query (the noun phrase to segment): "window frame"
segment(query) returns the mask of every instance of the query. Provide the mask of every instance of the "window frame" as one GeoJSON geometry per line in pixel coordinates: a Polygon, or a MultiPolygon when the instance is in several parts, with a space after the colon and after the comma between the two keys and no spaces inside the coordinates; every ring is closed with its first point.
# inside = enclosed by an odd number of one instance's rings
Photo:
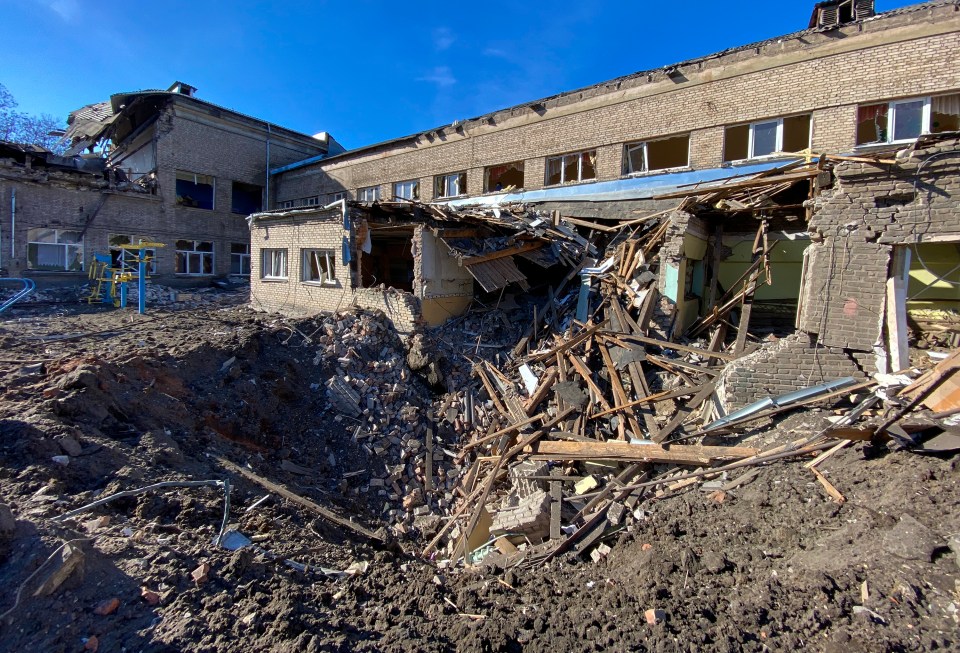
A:
{"type": "MultiPolygon", "coordinates": [[[[795,153],[783,151],[784,135],[784,124],[785,120],[802,116],[809,116],[809,121],[807,139],[808,149],[812,143],[813,118],[812,113],[798,113],[778,117],[759,120],[748,123],[738,123],[724,126],[724,138],[726,139],[726,132],[730,128],[748,126],[747,158],[723,160],[723,164],[727,164],[781,157],[793,155],[795,153]],[[770,153],[758,155],[755,153],[756,137],[755,133],[758,126],[771,124],[776,122],[775,149],[770,153]]],[[[726,140],[723,146],[726,150],[726,140]]]]}
{"type": "Polygon", "coordinates": [[[230,276],[247,277],[251,277],[251,247],[249,243],[242,243],[230,242],[230,276]],[[237,245],[246,247],[246,253],[234,252],[233,249],[237,245]],[[234,263],[235,259],[239,261],[240,272],[233,272],[234,263]],[[246,272],[242,271],[246,268],[246,272]],[[245,260],[246,265],[243,264],[245,260]]]}
{"type": "Polygon", "coordinates": [[[393,195],[394,199],[404,199],[410,201],[418,201],[420,198],[420,184],[419,179],[411,179],[409,180],[398,181],[393,183],[393,195]],[[398,192],[401,187],[408,184],[411,184],[411,198],[398,192]]]}
{"type": "Polygon", "coordinates": [[[336,275],[336,251],[332,249],[316,248],[301,248],[301,263],[300,280],[303,284],[322,286],[337,286],[339,282],[336,275]],[[309,257],[313,254],[322,254],[327,265],[326,278],[322,277],[318,279],[306,278],[312,269],[309,263],[309,257]],[[329,269],[333,270],[332,275],[330,275],[329,269]]]}
{"type": "Polygon", "coordinates": [[[256,184],[252,184],[235,180],[231,180],[231,213],[235,215],[250,215],[254,213],[258,213],[263,211],[264,201],[264,187],[256,184]],[[249,192],[252,196],[254,188],[258,190],[260,197],[259,204],[259,208],[249,213],[245,213],[237,209],[237,195],[238,191],[242,192],[249,192]],[[245,189],[240,187],[246,187],[245,189]]]}
{"type": "Polygon", "coordinates": [[[629,177],[639,176],[654,173],[660,174],[670,172],[690,169],[690,157],[691,145],[690,132],[669,136],[624,143],[623,154],[622,176],[629,177]],[[681,166],[675,166],[652,169],[649,168],[649,157],[648,148],[649,144],[663,141],[681,138],[684,137],[687,139],[687,163],[681,166]],[[639,171],[629,171],[630,153],[631,149],[635,148],[642,146],[643,158],[643,170],[639,171]]]}
{"type": "Polygon", "coordinates": [[[35,272],[68,273],[82,273],[85,268],[84,236],[80,230],[38,227],[27,229],[27,254],[26,259],[27,269],[35,272]],[[31,248],[35,246],[38,254],[40,246],[62,248],[63,264],[62,268],[53,269],[40,267],[37,263],[31,263],[31,248]],[[31,239],[31,232],[35,233],[39,231],[53,231],[54,241],[35,240],[31,239]],[[79,235],[78,242],[60,242],[60,233],[74,233],[79,235]],[[70,267],[70,254],[71,248],[75,248],[80,256],[72,260],[79,260],[79,268],[70,267]]]}
{"type": "Polygon", "coordinates": [[[570,184],[589,182],[597,180],[597,167],[598,149],[595,148],[578,151],[574,151],[547,157],[545,157],[544,180],[545,187],[553,187],[570,184]],[[577,157],[577,180],[571,180],[565,179],[566,167],[564,163],[564,158],[572,156],[577,157]],[[594,173],[593,177],[586,179],[583,178],[583,155],[592,153],[594,161],[593,165],[594,173]],[[549,183],[549,177],[550,161],[560,161],[560,181],[556,183],[549,183]]]}
{"type": "Polygon", "coordinates": [[[287,281],[289,278],[289,253],[288,248],[262,248],[260,251],[260,279],[266,281],[287,281]],[[273,257],[279,254],[282,269],[280,274],[274,274],[275,269],[273,257]],[[268,274],[268,256],[271,259],[268,274]]]}
{"type": "Polygon", "coordinates": [[[216,272],[215,244],[214,241],[199,241],[184,239],[178,239],[175,243],[174,274],[181,276],[214,276],[216,272]],[[192,259],[191,255],[199,255],[200,272],[190,272],[190,263],[192,259]],[[179,244],[182,242],[190,242],[192,249],[181,249],[179,244]],[[210,261],[210,272],[203,271],[205,266],[204,262],[208,257],[210,261]],[[210,245],[210,250],[198,249],[198,244],[207,243],[210,245]],[[180,260],[185,260],[186,264],[185,271],[180,272],[179,267],[180,260]]]}
{"type": "Polygon", "coordinates": [[[331,194],[331,203],[334,202],[347,199],[347,194],[345,191],[342,191],[331,194]]]}
{"type": "MultiPolygon", "coordinates": [[[[217,210],[217,203],[216,199],[217,191],[217,180],[215,176],[186,170],[174,169],[174,177],[175,205],[182,208],[188,208],[206,211],[213,211],[217,210]],[[178,175],[192,175],[194,178],[193,185],[197,186],[201,185],[197,178],[202,177],[210,179],[211,195],[210,207],[192,206],[182,203],[181,197],[176,188],[176,182],[181,180],[178,175]]],[[[187,178],[181,181],[189,181],[187,178]]]]}
{"type": "Polygon", "coordinates": [[[467,175],[466,171],[458,171],[435,176],[434,189],[436,199],[449,199],[466,196],[467,194],[467,175]],[[456,178],[456,187],[457,193],[453,194],[449,194],[446,192],[448,188],[448,181],[452,178],[456,178]],[[462,188],[460,182],[461,177],[463,180],[462,188]]]}
{"type": "Polygon", "coordinates": [[[357,201],[370,203],[380,201],[380,185],[373,185],[375,186],[362,187],[357,189],[357,201]],[[365,196],[369,193],[367,192],[372,192],[373,197],[371,199],[365,196]]]}

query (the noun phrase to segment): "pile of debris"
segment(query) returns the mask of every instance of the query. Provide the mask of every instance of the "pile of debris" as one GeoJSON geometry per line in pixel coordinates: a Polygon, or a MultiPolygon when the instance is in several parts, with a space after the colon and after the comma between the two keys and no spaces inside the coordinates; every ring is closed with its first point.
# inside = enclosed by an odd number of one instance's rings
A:
{"type": "MultiPolygon", "coordinates": [[[[760,176],[675,193],[679,206],[614,226],[594,224],[583,252],[605,251],[602,262],[586,256],[556,287],[508,356],[494,364],[473,351],[473,384],[447,397],[447,405],[456,406],[458,424],[467,427],[456,453],[444,450],[460,467],[453,490],[459,499],[423,554],[451,561],[536,564],[572,550],[600,559],[611,550],[600,539],[644,518],[643,501],[657,494],[703,482],[718,502],[742,480],[727,478],[730,471],[787,457],[822,454],[806,466],[834,501],[843,502],[843,495],[816,469],[819,463],[853,441],[916,446],[915,431],[948,426],[941,421],[904,429],[895,423],[924,399],[905,400],[901,397],[914,389],[908,375],[879,375],[874,379],[840,378],[784,396],[769,398],[726,416],[718,391],[726,367],[761,347],[748,334],[753,296],[771,278],[769,220],[778,213],[777,195],[808,183],[812,197],[829,177],[822,175],[828,160],[811,163],[797,162],[760,176]],[[668,246],[671,229],[697,210],[745,212],[758,219],[752,262],[738,281],[721,294],[714,283],[708,308],[692,325],[678,329],[677,307],[658,293],[662,249],[668,246]],[[733,445],[717,436],[742,436],[759,421],[797,407],[856,397],[856,407],[835,419],[835,425],[791,443],[768,449],[733,445]],[[883,406],[896,411],[875,428],[851,427],[883,406]],[[577,275],[581,283],[568,287],[577,275]]],[[[938,385],[952,376],[956,366],[940,373],[938,385]]],[[[456,470],[443,469],[447,483],[456,470]]]]}

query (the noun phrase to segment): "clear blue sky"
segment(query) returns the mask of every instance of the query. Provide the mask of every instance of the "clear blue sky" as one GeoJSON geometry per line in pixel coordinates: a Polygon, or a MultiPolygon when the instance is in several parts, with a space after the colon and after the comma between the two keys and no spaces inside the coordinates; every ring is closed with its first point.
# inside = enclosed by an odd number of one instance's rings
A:
{"type": "MultiPolygon", "coordinates": [[[[635,2],[549,0],[527,3],[388,2],[360,0],[349,2],[252,1],[212,2],[205,0],[126,3],[89,0],[0,0],[0,79],[27,113],[49,113],[65,121],[68,111],[124,91],[167,87],[177,79],[197,87],[200,98],[306,133],[329,131],[348,149],[398,137],[568,90],[806,28],[815,0],[754,0],[635,2]]],[[[877,0],[878,12],[914,3],[907,0],[877,0]]]]}

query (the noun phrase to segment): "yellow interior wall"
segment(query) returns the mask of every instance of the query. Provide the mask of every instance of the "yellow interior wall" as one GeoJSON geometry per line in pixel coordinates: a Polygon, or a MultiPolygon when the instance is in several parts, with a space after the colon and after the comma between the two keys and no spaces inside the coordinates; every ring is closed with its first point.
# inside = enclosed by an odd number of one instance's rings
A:
{"type": "MultiPolygon", "coordinates": [[[[772,280],[772,284],[760,287],[757,291],[755,297],[758,301],[771,300],[799,299],[803,256],[803,252],[809,245],[809,240],[789,240],[783,239],[774,246],[769,256],[772,280]]],[[[753,240],[733,240],[724,238],[724,245],[732,249],[732,255],[721,263],[719,276],[720,284],[724,290],[729,290],[747,269],[752,261],[753,240]]]]}
{"type": "Polygon", "coordinates": [[[947,273],[960,263],[960,243],[924,243],[910,246],[911,254],[909,280],[907,293],[908,301],[908,309],[929,308],[960,310],[960,269],[953,271],[944,278],[950,281],[938,281],[926,289],[923,288],[938,276],[947,273]]]}
{"type": "Polygon", "coordinates": [[[428,298],[421,300],[421,308],[422,316],[428,325],[433,326],[437,326],[443,323],[448,319],[462,314],[470,304],[472,300],[472,296],[455,296],[449,297],[428,298]]]}
{"type": "Polygon", "coordinates": [[[708,244],[706,240],[690,233],[684,234],[684,242],[683,253],[686,258],[696,260],[702,260],[706,254],[708,244]]]}

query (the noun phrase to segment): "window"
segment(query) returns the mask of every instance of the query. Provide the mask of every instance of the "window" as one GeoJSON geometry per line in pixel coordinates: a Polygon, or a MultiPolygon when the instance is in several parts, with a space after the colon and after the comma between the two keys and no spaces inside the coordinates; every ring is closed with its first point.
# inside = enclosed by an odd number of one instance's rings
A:
{"type": "Polygon", "coordinates": [[[487,167],[484,172],[484,188],[485,192],[493,192],[524,188],[524,161],[519,161],[505,164],[487,167]]]}
{"type": "Polygon", "coordinates": [[[780,152],[795,152],[807,149],[810,145],[811,115],[805,114],[784,118],[780,118],[748,124],[726,127],[724,137],[724,161],[728,162],[774,155],[780,152]]]}
{"type": "Polygon", "coordinates": [[[250,245],[245,243],[231,243],[231,266],[230,275],[250,276],[250,245]]]}
{"type": "Polygon", "coordinates": [[[211,176],[181,171],[176,171],[176,204],[182,206],[210,210],[214,210],[215,179],[211,176]]]}
{"type": "Polygon", "coordinates": [[[287,249],[261,249],[262,259],[261,278],[266,279],[287,279],[287,249]]]}
{"type": "Polygon", "coordinates": [[[659,170],[687,167],[689,163],[689,135],[683,135],[658,140],[636,143],[625,144],[624,165],[623,174],[627,175],[659,170]]]}
{"type": "MultiPolygon", "coordinates": [[[[116,234],[109,234],[108,239],[113,268],[135,275],[139,275],[139,250],[121,248],[120,245],[130,245],[142,242],[148,242],[152,239],[147,237],[116,234]]],[[[147,248],[144,253],[148,257],[147,268],[147,274],[156,274],[156,249],[147,248]]]]}
{"type": "Polygon", "coordinates": [[[435,196],[438,198],[444,198],[455,197],[466,194],[466,172],[459,172],[457,173],[452,173],[435,177],[435,196]]]}
{"type": "Polygon", "coordinates": [[[334,202],[346,199],[346,193],[344,192],[336,192],[338,193],[333,193],[331,197],[331,202],[334,202]]]}
{"type": "Polygon", "coordinates": [[[233,181],[232,186],[232,192],[231,209],[233,213],[245,215],[261,212],[263,203],[263,188],[260,186],[233,181]]]}
{"type": "Polygon", "coordinates": [[[294,200],[287,200],[279,202],[279,208],[282,209],[289,209],[294,207],[294,200]]]}
{"type": "Polygon", "coordinates": [[[419,200],[419,182],[416,180],[411,180],[393,183],[393,194],[395,198],[407,199],[408,200],[419,200]]]}
{"type": "Polygon", "coordinates": [[[65,231],[54,229],[28,229],[28,244],[27,261],[28,269],[43,271],[83,271],[83,241],[81,232],[75,231],[65,231]]]}
{"type": "Polygon", "coordinates": [[[380,200],[380,190],[379,186],[372,186],[370,187],[360,188],[357,192],[359,201],[364,202],[372,202],[380,200]]]}
{"type": "Polygon", "coordinates": [[[856,145],[880,143],[894,143],[911,141],[925,133],[936,133],[960,129],[960,94],[928,98],[917,98],[863,106],[858,107],[856,145]]]}
{"type": "Polygon", "coordinates": [[[596,150],[587,151],[546,158],[546,185],[553,185],[583,181],[596,178],[596,150]]]}
{"type": "Polygon", "coordinates": [[[302,275],[302,281],[315,283],[332,284],[336,282],[335,265],[335,253],[331,250],[309,249],[302,249],[302,263],[301,267],[302,275]]]}
{"type": "Polygon", "coordinates": [[[212,275],[214,271],[214,252],[213,243],[208,241],[177,240],[176,244],[175,259],[175,270],[176,274],[195,275],[212,275]]]}
{"type": "Polygon", "coordinates": [[[302,200],[303,206],[315,206],[319,205],[319,196],[313,196],[311,197],[307,197],[302,200]]]}

